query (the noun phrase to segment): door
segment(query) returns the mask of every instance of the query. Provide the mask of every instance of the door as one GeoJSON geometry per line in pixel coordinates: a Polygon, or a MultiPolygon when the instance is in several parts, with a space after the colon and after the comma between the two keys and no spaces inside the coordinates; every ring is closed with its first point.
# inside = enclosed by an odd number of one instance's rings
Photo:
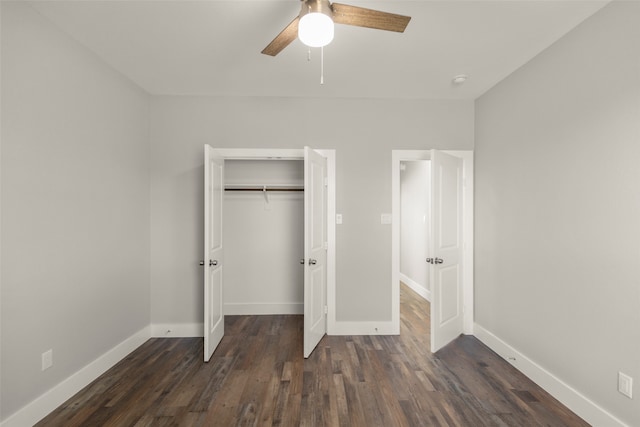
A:
{"type": "Polygon", "coordinates": [[[216,155],[210,145],[205,145],[204,200],[204,314],[204,361],[208,362],[224,334],[223,293],[223,262],[224,264],[222,233],[222,220],[224,188],[224,159],[216,155]]]}
{"type": "Polygon", "coordinates": [[[326,216],[327,206],[327,189],[326,185],[327,169],[326,157],[305,146],[304,159],[304,185],[305,189],[304,198],[304,293],[304,357],[308,358],[326,332],[326,317],[327,249],[327,220],[326,216]]]}
{"type": "Polygon", "coordinates": [[[462,197],[463,193],[462,172],[462,159],[432,149],[431,153],[432,217],[431,226],[430,255],[434,258],[426,258],[430,265],[430,276],[432,287],[431,322],[431,351],[436,352],[463,333],[462,246],[463,229],[462,224],[462,197]]]}

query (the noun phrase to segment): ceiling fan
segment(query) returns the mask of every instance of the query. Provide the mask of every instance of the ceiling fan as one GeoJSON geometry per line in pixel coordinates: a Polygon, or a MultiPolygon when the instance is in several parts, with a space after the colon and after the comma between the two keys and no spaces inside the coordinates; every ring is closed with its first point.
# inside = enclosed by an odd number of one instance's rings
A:
{"type": "Polygon", "coordinates": [[[327,0],[301,0],[301,12],[260,52],[267,55],[275,56],[291,43],[298,36],[303,43],[311,47],[323,47],[333,39],[333,24],[335,23],[398,32],[403,32],[410,21],[411,17],[337,3],[331,3],[327,0]]]}

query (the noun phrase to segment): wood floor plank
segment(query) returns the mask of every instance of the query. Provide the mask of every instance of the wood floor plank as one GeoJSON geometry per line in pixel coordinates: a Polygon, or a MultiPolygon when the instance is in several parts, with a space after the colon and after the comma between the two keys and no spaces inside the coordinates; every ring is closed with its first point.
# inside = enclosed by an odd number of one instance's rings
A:
{"type": "Polygon", "coordinates": [[[37,426],[140,426],[285,426],[374,427],[421,426],[480,427],[562,426],[579,427],[589,425],[473,337],[462,336],[436,354],[430,352],[429,304],[407,287],[401,285],[401,334],[397,336],[325,336],[309,359],[302,358],[303,316],[227,316],[225,322],[226,334],[208,364],[202,361],[203,344],[201,338],[157,338],[151,339],[42,420],[37,426]]]}

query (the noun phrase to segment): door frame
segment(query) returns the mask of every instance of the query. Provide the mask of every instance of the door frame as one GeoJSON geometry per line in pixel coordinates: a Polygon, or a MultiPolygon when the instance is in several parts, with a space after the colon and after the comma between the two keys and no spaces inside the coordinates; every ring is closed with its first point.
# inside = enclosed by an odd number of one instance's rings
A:
{"type": "MultiPolygon", "coordinates": [[[[473,334],[474,307],[473,264],[473,196],[474,192],[473,167],[473,150],[439,150],[443,152],[463,159],[463,293],[463,334],[473,334]]],[[[392,150],[392,275],[392,328],[396,334],[400,334],[400,200],[400,165],[402,161],[431,160],[430,150],[392,150]]]]}
{"type": "MultiPolygon", "coordinates": [[[[336,328],[336,232],[335,216],[336,210],[335,149],[321,149],[313,148],[327,158],[327,241],[328,245],[327,254],[327,287],[326,291],[327,313],[327,335],[333,334],[336,328]]],[[[297,160],[304,161],[304,149],[286,149],[268,148],[264,149],[248,148],[213,148],[214,152],[225,160],[297,160]]]]}

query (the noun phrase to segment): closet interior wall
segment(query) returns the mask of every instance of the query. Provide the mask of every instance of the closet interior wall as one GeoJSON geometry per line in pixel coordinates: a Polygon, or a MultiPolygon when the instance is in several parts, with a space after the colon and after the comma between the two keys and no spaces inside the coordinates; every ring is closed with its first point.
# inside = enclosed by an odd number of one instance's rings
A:
{"type": "Polygon", "coordinates": [[[304,258],[304,162],[300,160],[225,160],[225,189],[223,219],[223,236],[225,247],[224,292],[224,309],[226,315],[243,314],[255,315],[266,314],[303,314],[303,297],[304,271],[299,259],[304,258]],[[290,191],[277,191],[277,188],[285,188],[290,191]],[[236,191],[247,188],[251,191],[236,191]],[[266,187],[268,191],[260,191],[266,187]]]}

